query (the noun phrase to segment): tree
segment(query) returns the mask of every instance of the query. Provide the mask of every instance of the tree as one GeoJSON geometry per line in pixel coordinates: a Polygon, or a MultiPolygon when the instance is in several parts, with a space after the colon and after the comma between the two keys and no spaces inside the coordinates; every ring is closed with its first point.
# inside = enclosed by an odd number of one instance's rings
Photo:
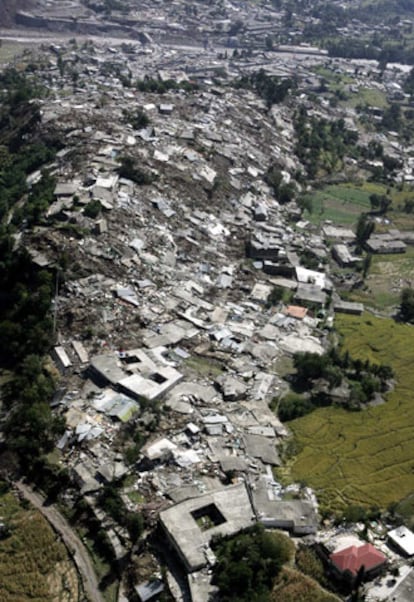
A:
{"type": "Polygon", "coordinates": [[[361,214],[357,224],[356,233],[356,241],[358,250],[362,249],[364,245],[370,237],[373,232],[374,232],[375,226],[374,222],[370,219],[368,215],[363,213],[361,214]]]}
{"type": "Polygon", "coordinates": [[[269,600],[274,578],[278,575],[283,564],[289,560],[292,554],[291,544],[285,535],[266,532],[259,523],[253,527],[233,537],[220,539],[211,544],[218,560],[213,569],[214,582],[218,585],[222,602],[265,602],[269,600]]]}
{"type": "Polygon", "coordinates": [[[372,262],[372,255],[371,253],[367,253],[365,257],[364,257],[362,269],[363,278],[365,279],[367,276],[369,272],[372,262]]]}
{"type": "Polygon", "coordinates": [[[414,289],[408,288],[404,288],[401,293],[400,312],[400,318],[405,322],[414,323],[414,289]]]}

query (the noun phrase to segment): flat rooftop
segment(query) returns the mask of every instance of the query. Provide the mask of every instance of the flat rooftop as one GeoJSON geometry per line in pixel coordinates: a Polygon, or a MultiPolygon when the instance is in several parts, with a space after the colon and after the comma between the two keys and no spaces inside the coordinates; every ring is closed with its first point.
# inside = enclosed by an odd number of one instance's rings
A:
{"type": "Polygon", "coordinates": [[[212,537],[216,535],[231,535],[254,524],[254,515],[245,484],[241,483],[233,486],[229,486],[222,489],[204,494],[195,498],[186,500],[161,512],[160,520],[178,554],[189,572],[201,569],[209,563],[214,562],[214,555],[209,546],[212,537]]]}

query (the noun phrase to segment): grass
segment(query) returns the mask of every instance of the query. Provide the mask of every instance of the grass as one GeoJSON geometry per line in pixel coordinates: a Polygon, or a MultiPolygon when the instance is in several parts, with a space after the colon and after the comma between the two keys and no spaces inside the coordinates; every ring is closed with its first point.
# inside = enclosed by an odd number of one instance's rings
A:
{"type": "Polygon", "coordinates": [[[369,197],[372,192],[364,187],[360,187],[350,184],[342,184],[340,185],[330,185],[325,187],[321,190],[316,190],[311,196],[313,210],[311,214],[305,211],[305,217],[314,224],[319,224],[326,220],[330,220],[339,225],[353,226],[357,222],[361,212],[370,211],[370,206],[369,197]]]}
{"type": "Polygon", "coordinates": [[[131,491],[127,493],[128,498],[134,503],[140,504],[145,502],[145,498],[144,497],[140,492],[136,491],[131,491]]]}
{"type": "Polygon", "coordinates": [[[29,46],[17,42],[9,41],[4,41],[3,39],[0,49],[0,64],[5,64],[12,60],[17,56],[22,54],[23,50],[29,46]]]}
{"type": "Polygon", "coordinates": [[[77,602],[79,598],[79,587],[76,570],[69,558],[66,548],[40,513],[32,508],[27,508],[20,504],[11,492],[0,494],[0,522],[4,522],[10,529],[10,535],[0,540],[0,598],[2,602],[60,602],[77,602]]]}
{"type": "MultiPolygon", "coordinates": [[[[106,577],[111,570],[109,563],[105,560],[102,557],[96,550],[95,542],[88,535],[87,529],[79,528],[78,531],[84,544],[87,549],[96,574],[99,580],[101,580],[106,577]]],[[[101,592],[106,602],[117,602],[119,585],[118,581],[113,581],[101,592]]]]}
{"type": "Polygon", "coordinates": [[[213,378],[218,376],[222,373],[224,369],[222,365],[214,359],[206,357],[200,356],[192,356],[185,361],[185,365],[199,374],[204,376],[213,378]]]}
{"type": "Polygon", "coordinates": [[[364,289],[356,290],[348,295],[349,300],[361,302],[382,312],[388,312],[395,309],[399,304],[400,296],[402,288],[414,283],[414,247],[408,246],[405,254],[385,255],[374,255],[368,276],[365,281],[366,286],[364,289]]]}
{"type": "Polygon", "coordinates": [[[383,91],[373,88],[360,88],[358,92],[350,94],[349,99],[341,103],[345,106],[354,108],[359,105],[380,108],[384,108],[388,107],[386,95],[383,91]]]}
{"type": "MultiPolygon", "coordinates": [[[[305,218],[317,225],[326,220],[330,220],[339,225],[354,226],[362,212],[366,212],[371,210],[369,198],[371,194],[375,193],[380,195],[387,194],[387,187],[383,184],[371,182],[364,182],[359,185],[355,183],[349,182],[344,184],[329,185],[308,195],[312,201],[313,209],[311,214],[305,211],[305,218]]],[[[392,200],[391,210],[387,216],[392,222],[393,226],[402,230],[414,230],[414,214],[407,214],[401,210],[404,205],[405,200],[414,200],[414,190],[408,187],[401,190],[395,187],[390,189],[389,193],[392,200]]]]}
{"type": "Polygon", "coordinates": [[[294,435],[298,453],[285,471],[296,481],[303,481],[315,488],[322,507],[340,511],[348,504],[377,505],[383,508],[408,496],[414,489],[414,440],[412,436],[414,425],[414,405],[413,401],[414,381],[414,327],[396,323],[390,319],[382,319],[365,314],[361,317],[343,316],[337,319],[337,327],[344,336],[344,346],[353,356],[392,365],[396,375],[396,387],[388,395],[386,404],[359,412],[351,412],[335,407],[322,408],[305,417],[292,421],[289,425],[294,435]]]}
{"type": "Polygon", "coordinates": [[[277,579],[270,597],[271,602],[275,602],[283,600],[283,602],[339,602],[339,598],[320,587],[320,586],[315,580],[292,568],[284,567],[277,579]]]}

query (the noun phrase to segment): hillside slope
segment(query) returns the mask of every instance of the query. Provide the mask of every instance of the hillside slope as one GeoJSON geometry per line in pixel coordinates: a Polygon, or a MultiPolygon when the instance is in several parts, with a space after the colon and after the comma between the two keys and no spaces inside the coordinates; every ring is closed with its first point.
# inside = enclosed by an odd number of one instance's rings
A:
{"type": "Polygon", "coordinates": [[[20,10],[26,10],[30,8],[34,3],[30,0],[2,0],[0,3],[0,27],[7,27],[13,25],[16,12],[20,10]]]}

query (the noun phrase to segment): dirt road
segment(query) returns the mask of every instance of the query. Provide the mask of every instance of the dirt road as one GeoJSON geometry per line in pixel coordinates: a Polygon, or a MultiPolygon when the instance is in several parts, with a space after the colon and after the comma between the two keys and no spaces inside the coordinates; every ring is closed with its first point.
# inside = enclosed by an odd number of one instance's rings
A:
{"type": "Polygon", "coordinates": [[[66,520],[53,505],[48,506],[44,506],[45,499],[39,494],[34,492],[31,488],[21,482],[16,482],[15,486],[28,501],[39,510],[48,521],[56,532],[60,535],[74,560],[81,577],[85,593],[91,602],[105,602],[99,590],[98,585],[98,581],[86,548],[66,520]]]}

